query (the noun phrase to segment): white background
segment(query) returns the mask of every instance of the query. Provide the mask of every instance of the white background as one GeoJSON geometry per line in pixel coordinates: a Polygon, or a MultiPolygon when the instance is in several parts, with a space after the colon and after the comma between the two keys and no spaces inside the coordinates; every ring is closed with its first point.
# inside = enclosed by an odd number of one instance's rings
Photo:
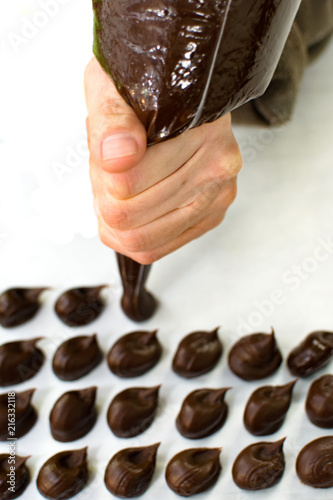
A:
{"type": "MultiPolygon", "coordinates": [[[[276,440],[285,436],[286,471],[282,481],[270,490],[255,493],[243,492],[234,485],[231,476],[232,463],[243,447],[258,440],[245,431],[242,424],[242,412],[249,394],[261,384],[243,383],[228,371],[226,353],[237,338],[250,331],[268,331],[272,324],[284,357],[310,330],[333,328],[333,249],[326,244],[333,236],[332,222],[333,148],[333,102],[332,41],[322,57],[311,64],[306,73],[292,122],[280,129],[269,129],[253,118],[245,125],[237,111],[234,130],[243,153],[244,167],[239,177],[239,195],[221,227],[153,265],[148,286],[160,300],[159,311],[143,328],[159,328],[159,337],[164,347],[164,358],[153,371],[138,380],[120,381],[108,371],[105,362],[89,376],[73,384],[60,383],[51,373],[50,362],[56,346],[74,332],[59,322],[52,310],[55,300],[61,291],[71,286],[108,283],[106,312],[90,327],[74,333],[98,333],[102,348],[106,352],[118,336],[138,328],[121,313],[119,302],[121,292],[114,253],[99,243],[88,176],[88,159],[85,143],[85,111],[82,80],[84,68],[91,56],[92,36],[92,15],[90,1],[57,0],[58,9],[53,16],[42,14],[42,2],[31,0],[0,3],[1,44],[0,49],[0,276],[1,290],[14,286],[49,285],[53,290],[44,294],[44,306],[38,316],[28,324],[10,331],[0,330],[1,342],[43,335],[48,338],[41,342],[48,359],[38,376],[18,388],[39,387],[33,400],[39,412],[39,421],[33,430],[18,442],[17,453],[32,456],[28,462],[33,481],[22,498],[37,499],[35,478],[44,461],[57,451],[87,446],[91,475],[90,486],[76,498],[84,499],[93,494],[98,499],[111,498],[103,484],[104,468],[113,454],[121,448],[162,441],[154,481],[144,498],[154,499],[160,494],[166,499],[177,498],[166,486],[163,475],[166,463],[177,451],[194,446],[222,446],[221,462],[224,469],[216,487],[202,496],[211,499],[289,499],[298,494],[304,500],[332,500],[332,490],[317,490],[301,485],[294,471],[294,461],[301,447],[314,438],[331,433],[317,428],[308,422],[303,409],[305,395],[310,382],[322,373],[332,372],[332,362],[317,375],[296,384],[293,399],[284,427],[266,440],[276,440]],[[152,385],[162,383],[159,413],[151,429],[141,436],[130,440],[114,438],[106,425],[105,414],[112,397],[123,388],[135,385],[152,385]],[[194,388],[232,386],[226,398],[229,404],[230,415],[223,429],[210,438],[193,442],[179,436],[173,423],[183,397],[194,388]],[[98,398],[99,419],[93,431],[80,441],[63,445],[52,440],[48,428],[49,411],[58,396],[68,389],[99,385],[98,398]],[[219,324],[224,349],[222,360],[213,372],[197,380],[181,381],[170,369],[172,356],[180,339],[193,330],[213,328],[219,324]],[[67,172],[59,176],[59,165],[65,166],[67,172]],[[31,23],[41,26],[31,30],[31,23]]],[[[275,376],[261,383],[287,383],[291,378],[284,364],[275,376]]],[[[0,453],[8,451],[2,443],[0,453]]]]}

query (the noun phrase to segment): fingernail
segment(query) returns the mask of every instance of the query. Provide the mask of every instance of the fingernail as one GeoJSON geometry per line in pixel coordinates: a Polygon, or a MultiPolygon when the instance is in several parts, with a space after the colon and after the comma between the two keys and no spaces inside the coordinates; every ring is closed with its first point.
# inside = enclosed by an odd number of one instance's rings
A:
{"type": "Polygon", "coordinates": [[[138,147],[136,142],[133,137],[120,134],[115,134],[106,138],[103,142],[102,149],[103,161],[111,160],[124,157],[135,155],[138,151],[138,147]]]}

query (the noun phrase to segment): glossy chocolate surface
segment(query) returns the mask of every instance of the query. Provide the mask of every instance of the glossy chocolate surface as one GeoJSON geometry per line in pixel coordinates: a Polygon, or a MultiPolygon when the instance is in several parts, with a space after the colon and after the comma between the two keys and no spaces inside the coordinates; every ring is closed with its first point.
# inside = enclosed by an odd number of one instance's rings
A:
{"type": "Polygon", "coordinates": [[[239,377],[247,381],[258,380],[262,379],[271,375],[278,369],[282,361],[282,356],[276,342],[273,328],[271,334],[258,333],[252,334],[242,337],[239,341],[234,344],[229,353],[228,361],[230,369],[239,377]]]}
{"type": "Polygon", "coordinates": [[[71,381],[76,380],[90,373],[101,361],[103,356],[97,341],[97,335],[96,334],[89,336],[77,336],[66,341],[59,346],[54,355],[52,365],[55,375],[62,380],[67,381],[71,381]]]}
{"type": "Polygon", "coordinates": [[[146,388],[142,387],[129,388],[117,394],[112,401],[109,407],[107,415],[107,419],[109,427],[116,436],[126,438],[132,437],[140,434],[146,430],[153,422],[156,412],[158,404],[158,393],[160,386],[146,388]]]}
{"type": "Polygon", "coordinates": [[[279,430],[283,423],[287,412],[290,406],[293,388],[297,381],[293,381],[283,386],[264,386],[259,388],[253,392],[248,401],[245,409],[243,418],[245,426],[250,433],[257,436],[269,435],[279,430]]]}
{"type": "Polygon", "coordinates": [[[311,385],[308,391],[305,406],[306,412],[311,422],[315,425],[322,428],[333,429],[333,375],[327,374],[315,380],[311,385]]]}
{"type": "Polygon", "coordinates": [[[58,299],[55,305],[55,310],[58,317],[62,321],[67,325],[72,327],[83,326],[88,324],[95,320],[100,315],[104,308],[104,302],[100,296],[101,292],[107,285],[102,285],[94,287],[85,287],[75,288],[65,291],[58,299]]]}
{"type": "Polygon", "coordinates": [[[40,470],[37,479],[37,487],[40,493],[46,498],[52,500],[66,500],[74,496],[82,490],[86,485],[88,479],[87,458],[87,448],[76,450],[71,450],[58,453],[46,461],[40,470]]]}
{"type": "Polygon", "coordinates": [[[199,439],[211,435],[222,427],[225,422],[228,412],[228,407],[224,400],[225,395],[229,388],[222,388],[220,389],[201,389],[191,392],[184,400],[180,412],[177,417],[176,422],[177,429],[184,437],[192,439],[199,439]]]}
{"type": "Polygon", "coordinates": [[[330,360],[333,354],[333,332],[323,331],[316,331],[311,333],[297,346],[292,350],[288,357],[287,362],[289,369],[294,376],[301,377],[307,377],[326,365],[330,360]]]}
{"type": "Polygon", "coordinates": [[[14,398],[10,398],[11,404],[9,401],[8,393],[0,394],[0,441],[7,441],[7,439],[14,438],[18,439],[28,433],[35,423],[37,419],[37,414],[35,409],[30,402],[36,389],[33,389],[22,392],[16,392],[14,398]],[[8,435],[8,427],[10,424],[10,419],[11,415],[14,421],[12,426],[15,430],[13,435],[8,435]],[[9,409],[13,409],[15,410],[10,412],[9,409]]]}
{"type": "Polygon", "coordinates": [[[179,495],[187,497],[206,491],[214,485],[218,479],[221,471],[221,466],[219,458],[221,452],[221,448],[191,448],[183,451],[175,455],[169,462],[166,469],[165,475],[168,486],[179,495]]]}
{"type": "Polygon", "coordinates": [[[124,312],[128,317],[134,321],[139,322],[147,320],[152,317],[158,305],[156,300],[152,294],[146,290],[145,286],[152,265],[143,265],[136,262],[130,258],[118,253],[117,254],[117,260],[123,286],[123,295],[121,301],[121,305],[124,312]]]}
{"type": "Polygon", "coordinates": [[[92,429],[95,424],[97,417],[95,402],[97,387],[91,387],[86,389],[70,391],[65,393],[57,400],[50,413],[50,427],[53,438],[58,441],[65,442],[74,441],[83,437],[92,429]]]}
{"type": "Polygon", "coordinates": [[[13,461],[13,456],[9,454],[0,454],[0,498],[3,500],[12,500],[21,496],[30,482],[30,475],[29,470],[25,464],[29,457],[22,457],[16,454],[13,461]],[[13,465],[15,468],[15,473],[10,476],[13,465]]]}
{"type": "Polygon", "coordinates": [[[274,442],[259,442],[251,445],[242,450],[235,460],[232,470],[232,474],[235,484],[242,489],[249,490],[259,490],[268,488],[274,486],[281,478],[284,472],[285,467],[285,463],[283,451],[283,444],[285,439],[274,442]]]}
{"type": "Polygon", "coordinates": [[[206,373],[213,369],[221,357],[223,348],[217,334],[219,328],[217,328],[211,332],[205,331],[199,331],[191,333],[182,339],[174,356],[172,366],[173,370],[179,375],[186,378],[192,378],[206,373]]]}
{"type": "Polygon", "coordinates": [[[10,342],[0,346],[0,386],[6,386],[19,384],[35,376],[43,365],[44,361],[44,354],[36,345],[41,338],[36,338],[34,339],[10,342]]]}
{"type": "Polygon", "coordinates": [[[24,323],[34,317],[40,307],[39,297],[42,292],[46,290],[46,288],[13,288],[7,290],[0,295],[0,324],[4,327],[13,327],[24,323]]]}
{"type": "Polygon", "coordinates": [[[296,462],[296,471],[302,483],[315,488],[329,488],[333,487],[333,436],[325,436],[312,441],[302,448],[298,455],[296,462]]]}
{"type": "Polygon", "coordinates": [[[156,365],[160,358],[162,351],[161,345],[156,336],[157,330],[153,331],[138,331],[127,334],[121,337],[113,346],[109,352],[108,357],[108,366],[113,373],[120,377],[126,378],[139,376],[145,373],[151,369],[156,365]]]}
{"type": "Polygon", "coordinates": [[[157,450],[160,443],[149,446],[123,449],[113,456],[107,466],[105,472],[104,481],[107,488],[114,496],[121,498],[130,498],[139,496],[146,492],[151,482],[155,470],[156,456],[157,450]]]}

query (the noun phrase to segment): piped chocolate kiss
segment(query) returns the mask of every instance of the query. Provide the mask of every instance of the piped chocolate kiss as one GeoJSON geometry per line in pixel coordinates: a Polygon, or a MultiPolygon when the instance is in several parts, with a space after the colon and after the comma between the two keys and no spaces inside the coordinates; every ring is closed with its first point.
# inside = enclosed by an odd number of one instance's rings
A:
{"type": "Polygon", "coordinates": [[[172,367],[175,372],[179,375],[186,378],[192,378],[206,373],[213,369],[219,360],[221,356],[223,348],[217,334],[219,328],[217,328],[212,331],[197,331],[190,334],[183,338],[180,343],[173,359],[172,367]]]}
{"type": "Polygon", "coordinates": [[[0,295],[0,324],[4,327],[13,327],[24,323],[34,317],[40,307],[39,295],[48,288],[43,288],[12,288],[5,291],[0,295]]]}
{"type": "Polygon", "coordinates": [[[297,346],[291,351],[288,357],[287,362],[289,369],[294,376],[301,377],[307,377],[326,365],[329,361],[333,354],[333,332],[323,331],[315,331],[310,334],[297,346]]]}
{"type": "Polygon", "coordinates": [[[315,380],[311,385],[308,391],[305,407],[306,408],[306,412],[311,422],[315,425],[322,428],[333,428],[333,375],[327,374],[315,380]]]}
{"type": "Polygon", "coordinates": [[[329,488],[333,487],[333,436],[325,436],[312,441],[302,448],[296,460],[296,471],[298,476],[302,483],[315,488],[329,488]]]}
{"type": "Polygon", "coordinates": [[[108,357],[108,366],[113,373],[120,377],[126,378],[139,376],[145,373],[154,367],[159,360],[162,352],[161,346],[156,336],[157,330],[153,331],[138,331],[127,334],[121,337],[113,346],[109,352],[108,357]]]}
{"type": "Polygon", "coordinates": [[[273,328],[271,334],[258,333],[252,334],[242,337],[239,341],[234,344],[229,353],[228,360],[229,366],[233,373],[244,380],[250,381],[257,380],[270,376],[278,369],[282,361],[282,356],[276,342],[273,328]]]}
{"type": "Polygon", "coordinates": [[[201,389],[191,392],[184,400],[179,414],[176,420],[176,425],[178,430],[184,437],[192,439],[199,439],[210,435],[217,431],[224,425],[228,412],[228,408],[224,400],[225,394],[231,388],[222,388],[220,389],[201,389]]]}
{"type": "Polygon", "coordinates": [[[4,454],[0,454],[0,498],[4,500],[12,500],[21,496],[30,482],[30,475],[29,470],[25,464],[29,457],[22,457],[18,455],[4,454]],[[12,471],[14,466],[14,472],[12,471]]]}
{"type": "Polygon", "coordinates": [[[155,470],[156,454],[160,443],[149,446],[123,449],[114,455],[106,467],[104,479],[107,489],[115,496],[121,498],[131,498],[139,496],[146,492],[151,482],[155,470]]]}
{"type": "Polygon", "coordinates": [[[19,438],[27,434],[34,425],[37,419],[37,414],[35,409],[30,402],[36,389],[33,389],[22,392],[0,394],[0,441],[6,441],[12,438],[19,438]],[[11,436],[8,432],[12,428],[16,430],[11,436]],[[11,424],[11,420],[13,420],[12,426],[11,424]]]}
{"type": "Polygon", "coordinates": [[[97,342],[97,335],[95,334],[91,336],[77,336],[66,341],[59,346],[54,355],[52,365],[55,375],[62,380],[67,381],[74,381],[84,376],[92,371],[101,361],[103,356],[101,351],[97,342]]]}
{"type": "Polygon", "coordinates": [[[100,296],[101,292],[107,285],[101,285],[94,287],[83,287],[70,289],[63,293],[58,299],[55,305],[55,311],[59,318],[67,325],[72,327],[83,326],[88,324],[95,320],[100,315],[104,308],[104,302],[100,296]]]}
{"type": "Polygon", "coordinates": [[[21,383],[35,376],[43,365],[44,361],[44,354],[36,345],[41,338],[36,338],[34,339],[26,340],[7,343],[0,346],[0,386],[7,386],[21,383]]]}
{"type": "Polygon", "coordinates": [[[72,450],[61,452],[53,456],[48,460],[44,464],[40,470],[37,479],[37,487],[42,496],[50,500],[66,500],[78,494],[86,485],[88,479],[87,458],[87,448],[76,450],[72,450]]]}

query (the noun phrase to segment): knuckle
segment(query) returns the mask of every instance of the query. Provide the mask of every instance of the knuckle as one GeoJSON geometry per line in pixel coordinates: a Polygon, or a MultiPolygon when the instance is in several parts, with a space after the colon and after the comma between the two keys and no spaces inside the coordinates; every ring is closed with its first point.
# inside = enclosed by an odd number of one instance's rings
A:
{"type": "Polygon", "coordinates": [[[138,253],[147,251],[147,242],[145,237],[142,232],[134,229],[133,230],[117,231],[117,238],[120,244],[125,248],[127,252],[138,253]]]}
{"type": "Polygon", "coordinates": [[[98,204],[101,215],[106,224],[110,227],[114,229],[124,230],[128,229],[129,225],[129,219],[128,214],[123,208],[120,203],[113,200],[107,199],[109,200],[102,199],[98,204]]]}
{"type": "Polygon", "coordinates": [[[142,252],[140,253],[136,253],[134,257],[137,262],[143,265],[150,265],[157,261],[159,258],[157,254],[158,253],[150,252],[142,252]]]}

